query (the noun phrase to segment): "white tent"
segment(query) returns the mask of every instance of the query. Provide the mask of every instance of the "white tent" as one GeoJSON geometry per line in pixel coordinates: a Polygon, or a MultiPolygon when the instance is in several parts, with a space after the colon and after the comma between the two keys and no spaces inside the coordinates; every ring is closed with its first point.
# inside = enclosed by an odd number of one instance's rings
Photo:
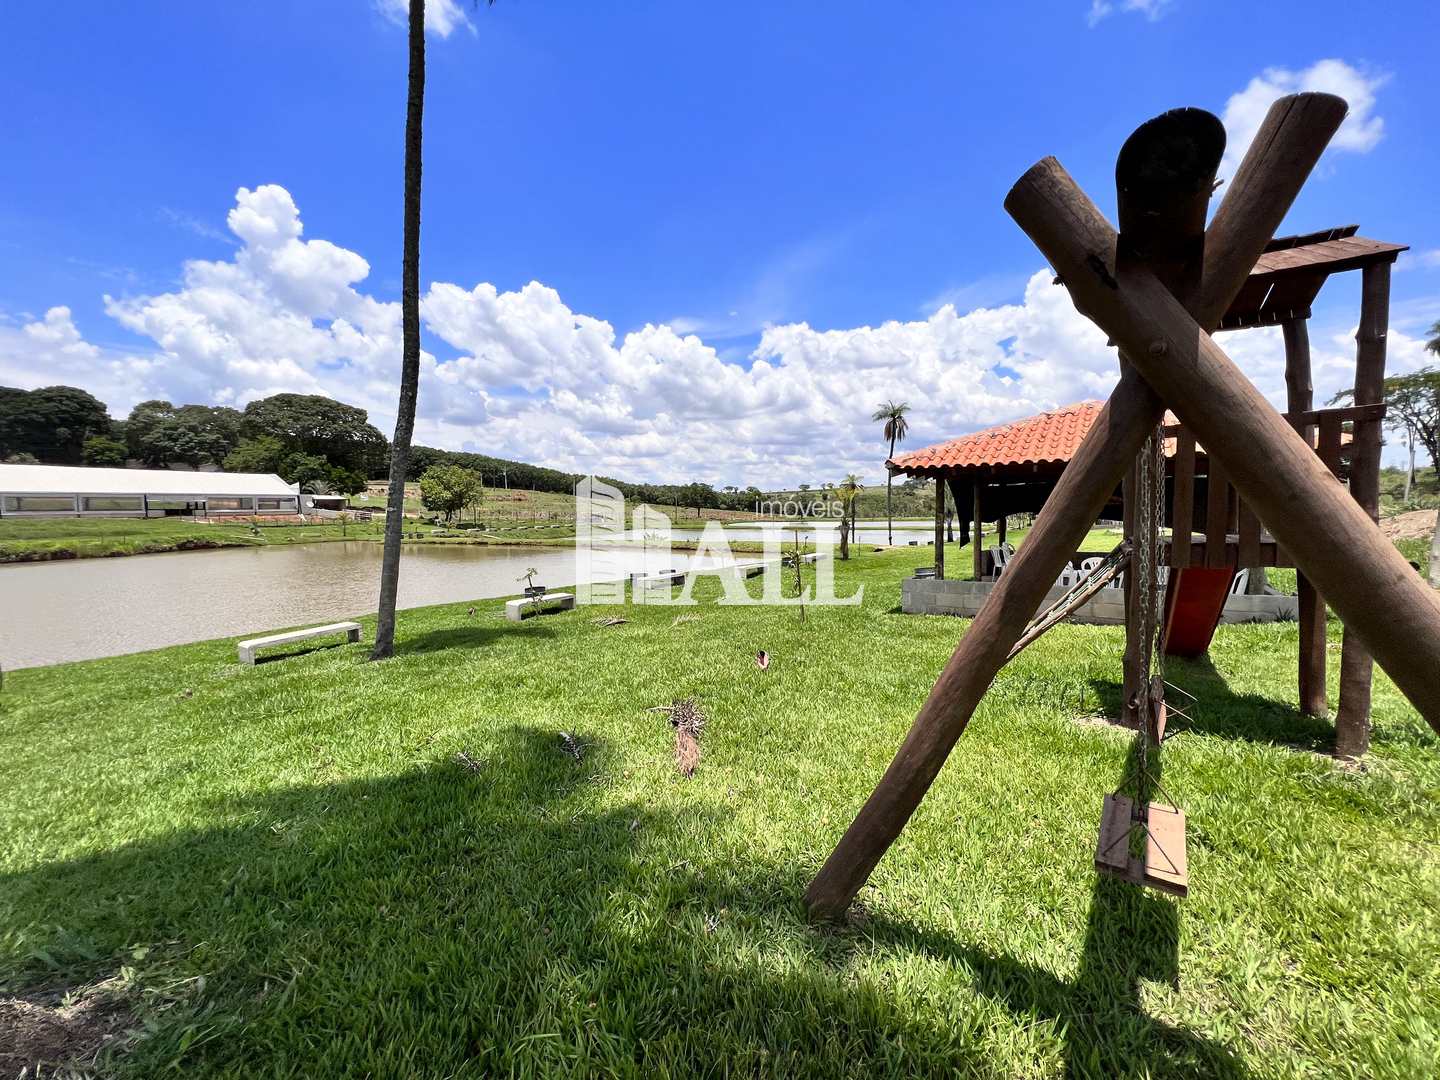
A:
{"type": "Polygon", "coordinates": [[[0,516],[160,516],[179,513],[222,514],[295,513],[298,509],[298,485],[287,484],[278,475],[18,464],[0,464],[0,516]]]}

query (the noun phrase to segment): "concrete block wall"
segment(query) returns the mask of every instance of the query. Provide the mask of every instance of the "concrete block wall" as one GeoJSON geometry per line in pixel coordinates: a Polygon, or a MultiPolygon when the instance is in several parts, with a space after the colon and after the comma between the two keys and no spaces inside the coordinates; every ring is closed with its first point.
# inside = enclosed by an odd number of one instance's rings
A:
{"type": "MultiPolygon", "coordinates": [[[[911,577],[902,582],[902,612],[915,614],[975,616],[994,586],[994,581],[943,580],[911,577]]],[[[1229,598],[1221,618],[1222,623],[1265,622],[1298,619],[1298,600],[1292,596],[1269,595],[1257,596],[1236,595],[1229,598]]],[[[1071,617],[1071,621],[1084,624],[1123,625],[1125,618],[1123,589],[1106,588],[1102,590],[1071,617]]],[[[1061,598],[1066,590],[1054,588],[1047,593],[1042,610],[1061,598]]]]}

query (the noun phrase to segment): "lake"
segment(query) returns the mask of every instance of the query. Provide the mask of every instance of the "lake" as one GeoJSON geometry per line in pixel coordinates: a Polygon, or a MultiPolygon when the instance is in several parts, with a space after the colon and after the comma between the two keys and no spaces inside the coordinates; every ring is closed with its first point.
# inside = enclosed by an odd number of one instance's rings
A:
{"type": "MultiPolygon", "coordinates": [[[[352,541],[0,565],[0,664],[9,669],[80,660],[353,617],[376,610],[382,544],[352,541]]],[[[529,566],[539,570],[535,581],[553,588],[575,582],[575,555],[571,547],[407,545],[402,556],[399,596],[400,608],[519,594],[524,585],[518,579],[529,566]]],[[[637,550],[619,553],[625,571],[680,569],[692,564],[685,552],[669,556],[637,550]]]]}
{"type": "MultiPolygon", "coordinates": [[[[349,541],[0,565],[0,665],[12,669],[94,658],[300,625],[335,621],[376,610],[382,545],[373,542],[349,541]]],[[[553,587],[575,583],[575,557],[572,547],[540,547],[418,544],[405,546],[400,577],[399,608],[518,595],[525,568],[538,569],[537,582],[553,587]]],[[[617,552],[618,566],[624,573],[690,567],[693,558],[681,551],[670,556],[638,549],[617,552]]],[[[933,521],[896,520],[895,543],[933,540],[933,521]]],[[[762,540],[767,532],[756,523],[741,523],[726,526],[728,540],[762,540]]],[[[858,543],[884,544],[887,524],[869,521],[858,524],[858,543]]],[[[702,530],[681,521],[671,531],[676,540],[697,539],[702,530]]],[[[812,542],[816,523],[837,530],[837,522],[800,522],[801,543],[812,542]]],[[[797,523],[786,523],[778,535],[788,544],[797,523]]]]}

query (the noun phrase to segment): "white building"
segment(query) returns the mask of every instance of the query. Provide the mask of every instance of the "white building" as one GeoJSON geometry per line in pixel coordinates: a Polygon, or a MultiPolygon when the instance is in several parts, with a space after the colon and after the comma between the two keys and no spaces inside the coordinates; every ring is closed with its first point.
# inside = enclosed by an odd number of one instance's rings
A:
{"type": "Polygon", "coordinates": [[[290,485],[276,475],[17,464],[0,464],[0,517],[76,516],[114,517],[207,516],[298,513],[299,485],[290,485]]]}

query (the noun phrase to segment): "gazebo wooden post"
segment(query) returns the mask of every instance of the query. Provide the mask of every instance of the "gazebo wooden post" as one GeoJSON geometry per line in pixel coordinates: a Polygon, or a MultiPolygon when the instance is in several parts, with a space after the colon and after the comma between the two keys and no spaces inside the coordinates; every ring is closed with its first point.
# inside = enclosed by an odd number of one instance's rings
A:
{"type": "MultiPolygon", "coordinates": [[[[1165,411],[1161,399],[1132,369],[1122,369],[1120,381],[1046,502],[1033,528],[950,658],[882,779],[804,894],[813,918],[834,918],[841,915],[913,813],[1057,575],[1075,551],[1165,411]]],[[[1303,92],[1273,103],[1208,229],[1202,227],[1210,191],[1197,188],[1182,197],[1197,201],[1203,236],[1184,236],[1196,260],[1205,255],[1199,287],[1186,291],[1184,302],[1202,326],[1217,325],[1346,114],[1346,102],[1333,95],[1303,92]]],[[[1207,170],[1196,167],[1193,179],[1211,186],[1219,150],[1207,170]]],[[[1113,250],[1113,243],[1091,254],[1103,266],[1102,254],[1113,250]]]]}
{"type": "Polygon", "coordinates": [[[935,501],[934,542],[935,556],[934,561],[935,579],[944,580],[944,547],[945,481],[943,476],[937,475],[935,479],[935,501]]]}
{"type": "MultiPolygon", "coordinates": [[[[1368,265],[1362,271],[1362,289],[1354,395],[1354,405],[1379,403],[1383,400],[1391,265],[1387,262],[1368,265]]],[[[1343,634],[1339,699],[1336,717],[1336,757],[1356,758],[1368,751],[1373,661],[1363,642],[1347,624],[1343,634]]],[[[1379,422],[1355,424],[1350,465],[1350,491],[1353,498],[1372,518],[1378,522],[1381,433],[1379,422]]]]}
{"type": "Polygon", "coordinates": [[[982,477],[977,473],[973,491],[973,546],[972,550],[973,570],[973,580],[981,580],[983,571],[983,527],[981,503],[981,495],[984,484],[982,477]]]}
{"type": "MultiPolygon", "coordinates": [[[[1298,687],[1300,711],[1312,716],[1325,716],[1328,710],[1326,676],[1327,658],[1326,605],[1311,581],[1297,569],[1297,584],[1299,616],[1298,687]]],[[[1282,327],[1285,349],[1285,378],[1287,390],[1287,410],[1293,414],[1307,412],[1313,408],[1312,370],[1307,321],[1303,315],[1284,320],[1282,327]]],[[[1306,426],[1298,430],[1309,444],[1313,439],[1313,426],[1306,426]]]]}

